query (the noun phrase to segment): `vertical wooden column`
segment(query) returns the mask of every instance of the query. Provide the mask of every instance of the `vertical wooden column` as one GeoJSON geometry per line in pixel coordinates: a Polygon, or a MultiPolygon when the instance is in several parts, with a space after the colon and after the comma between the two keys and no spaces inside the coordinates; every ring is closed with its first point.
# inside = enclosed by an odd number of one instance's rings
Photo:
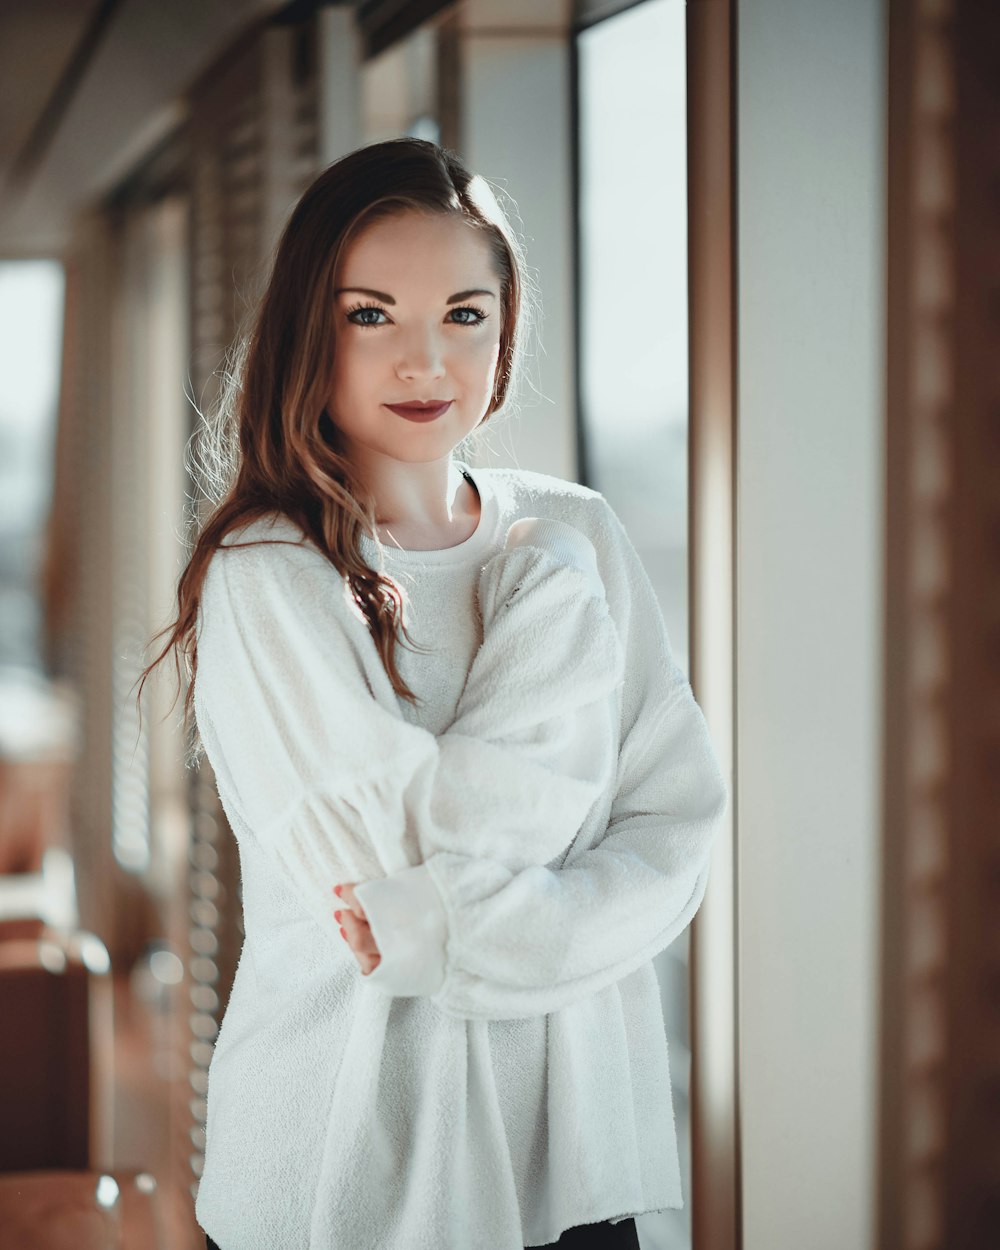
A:
{"type": "Polygon", "coordinates": [[[948,650],[951,579],[948,535],[953,504],[955,187],[952,144],[955,100],[949,0],[892,0],[889,10],[887,432],[884,809],[878,1245],[886,1250],[932,1250],[952,1244],[944,1238],[945,1058],[947,1043],[945,988],[951,956],[947,940],[949,848],[947,801],[951,754],[947,710],[952,694],[948,650]]]}
{"type": "Polygon", "coordinates": [[[887,1250],[973,1250],[995,1244],[1000,1221],[1000,950],[997,939],[1000,910],[1000,543],[1000,386],[996,368],[1000,299],[1000,218],[996,190],[1000,176],[1000,11],[972,0],[893,0],[890,9],[889,215],[888,571],[886,790],[881,1068],[879,1245],[887,1250]]]}
{"type": "Polygon", "coordinates": [[[113,357],[109,308],[114,298],[117,251],[105,213],[94,211],[79,217],[68,250],[63,392],[60,407],[53,518],[48,557],[46,600],[49,606],[50,651],[79,695],[79,749],[70,792],[71,849],[75,860],[80,926],[100,936],[115,957],[117,953],[115,901],[125,876],[112,855],[112,586],[111,571],[112,523],[111,474],[113,357]]]}
{"type": "Polygon", "coordinates": [[[954,112],[952,135],[955,185],[953,253],[953,468],[949,560],[952,570],[949,603],[951,695],[948,711],[952,769],[947,799],[950,826],[949,917],[948,939],[952,960],[946,985],[950,1040],[944,1074],[947,1103],[945,1242],[949,1250],[970,1250],[1000,1243],[1000,373],[997,363],[1000,352],[1000,7],[977,0],[953,0],[954,112]]]}
{"type": "MultiPolygon", "coordinates": [[[[729,786],[734,793],[735,591],[735,217],[733,94],[735,43],[733,36],[734,10],[730,0],[690,0],[687,6],[688,102],[689,373],[690,397],[689,437],[690,657],[691,684],[709,724],[729,786]]],[[[741,1245],[737,981],[735,792],[726,829],[719,834],[709,890],[691,929],[691,1005],[692,1241],[699,1250],[734,1250],[741,1245]]]]}

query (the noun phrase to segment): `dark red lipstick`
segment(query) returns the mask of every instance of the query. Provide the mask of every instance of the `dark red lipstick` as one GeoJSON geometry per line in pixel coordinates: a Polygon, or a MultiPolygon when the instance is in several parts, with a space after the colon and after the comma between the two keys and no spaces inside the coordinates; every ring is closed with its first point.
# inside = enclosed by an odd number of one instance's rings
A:
{"type": "Polygon", "coordinates": [[[390,404],[384,405],[395,413],[411,421],[424,422],[432,421],[443,414],[451,405],[452,401],[434,400],[425,402],[413,402],[405,404],[390,404]]]}

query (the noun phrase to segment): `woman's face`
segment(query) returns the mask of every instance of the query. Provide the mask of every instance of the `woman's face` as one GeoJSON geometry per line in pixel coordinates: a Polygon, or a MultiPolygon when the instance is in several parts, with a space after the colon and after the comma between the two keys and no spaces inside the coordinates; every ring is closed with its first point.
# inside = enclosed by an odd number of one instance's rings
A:
{"type": "Polygon", "coordinates": [[[490,403],[499,356],[501,307],[499,279],[495,273],[486,235],[456,216],[407,211],[366,226],[343,253],[335,282],[335,342],[333,376],[328,412],[351,451],[365,459],[374,453],[409,462],[424,462],[444,458],[482,419],[490,403]],[[431,401],[451,401],[451,406],[433,421],[416,422],[396,413],[386,406],[431,401]]]}

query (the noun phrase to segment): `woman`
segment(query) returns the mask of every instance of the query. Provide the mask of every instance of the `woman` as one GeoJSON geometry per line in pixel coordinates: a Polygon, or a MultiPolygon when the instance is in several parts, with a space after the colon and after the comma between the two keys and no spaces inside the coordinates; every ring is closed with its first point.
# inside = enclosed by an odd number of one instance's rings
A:
{"type": "Polygon", "coordinates": [[[179,614],[168,644],[187,655],[198,730],[239,848],[246,938],[209,1072],[205,1162],[196,1204],[198,1220],[221,1250],[479,1250],[517,1250],[520,1246],[636,1247],[635,1214],[682,1206],[666,1044],[653,958],[687,926],[705,894],[711,846],[729,799],[701,712],[673,658],[653,589],[621,524],[599,492],[533,471],[473,469],[454,452],[506,402],[521,361],[529,297],[521,248],[488,185],[445,149],[413,138],[362,147],[328,168],[304,194],[288,220],[232,392],[239,447],[230,487],[204,525],[179,587],[179,614]]]}

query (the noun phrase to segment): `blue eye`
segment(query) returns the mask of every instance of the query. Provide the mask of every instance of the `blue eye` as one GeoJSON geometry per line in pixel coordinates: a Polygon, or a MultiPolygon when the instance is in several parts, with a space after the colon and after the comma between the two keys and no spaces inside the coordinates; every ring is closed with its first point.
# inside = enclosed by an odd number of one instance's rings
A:
{"type": "Polygon", "coordinates": [[[355,314],[368,312],[379,313],[384,313],[385,310],[376,305],[356,305],[348,311],[347,318],[354,324],[364,328],[373,328],[380,323],[367,320],[360,321],[354,320],[355,314]]]}
{"type": "Polygon", "coordinates": [[[456,324],[469,325],[476,325],[480,324],[486,320],[488,315],[480,308],[470,305],[458,307],[452,310],[454,313],[467,312],[475,315],[475,320],[460,321],[456,324]]]}
{"type": "MultiPolygon", "coordinates": [[[[359,320],[355,319],[360,314],[371,313],[387,315],[385,310],[382,306],[375,304],[358,304],[349,309],[346,314],[347,319],[353,324],[361,328],[375,328],[386,323],[370,319],[359,320]]],[[[467,326],[476,326],[482,324],[488,318],[488,314],[480,308],[471,305],[457,307],[451,310],[452,315],[463,313],[473,314],[471,318],[453,321],[452,324],[467,326]]]]}

